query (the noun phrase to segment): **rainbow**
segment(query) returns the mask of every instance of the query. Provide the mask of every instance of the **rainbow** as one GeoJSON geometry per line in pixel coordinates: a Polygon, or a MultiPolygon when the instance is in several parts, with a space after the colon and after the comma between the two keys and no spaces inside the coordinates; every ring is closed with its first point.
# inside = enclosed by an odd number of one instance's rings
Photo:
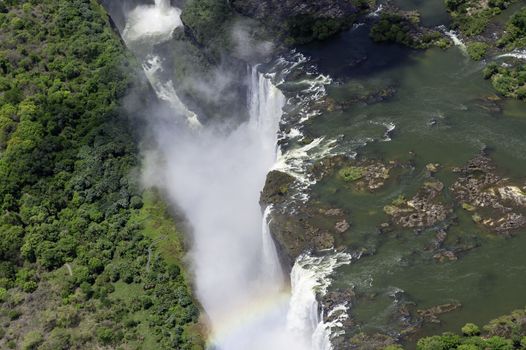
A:
{"type": "Polygon", "coordinates": [[[263,323],[270,315],[279,313],[281,311],[286,313],[290,300],[290,290],[284,290],[277,292],[271,292],[260,295],[244,303],[240,303],[239,307],[234,309],[222,318],[214,320],[214,328],[210,337],[208,346],[213,347],[214,345],[226,343],[231,339],[235,339],[244,335],[247,328],[263,323]]]}

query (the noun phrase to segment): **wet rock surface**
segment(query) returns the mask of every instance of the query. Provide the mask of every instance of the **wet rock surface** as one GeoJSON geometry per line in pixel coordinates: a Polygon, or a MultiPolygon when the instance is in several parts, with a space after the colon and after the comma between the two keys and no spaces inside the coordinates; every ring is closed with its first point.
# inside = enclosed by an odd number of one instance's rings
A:
{"type": "Polygon", "coordinates": [[[260,203],[263,206],[273,205],[278,204],[282,204],[287,198],[288,193],[291,185],[294,181],[293,177],[285,173],[278,171],[271,171],[267,176],[266,182],[263,190],[261,194],[260,203]]]}
{"type": "Polygon", "coordinates": [[[436,179],[425,182],[423,186],[413,198],[407,200],[402,196],[397,199],[390,204],[384,207],[385,213],[390,216],[392,221],[397,225],[407,228],[423,228],[430,227],[440,222],[445,220],[452,210],[445,205],[441,200],[440,195],[444,188],[444,184],[436,179]]]}
{"type": "Polygon", "coordinates": [[[526,198],[525,187],[517,184],[510,179],[501,176],[492,160],[485,154],[480,154],[468,162],[466,166],[453,170],[460,175],[451,187],[451,191],[463,209],[471,213],[473,221],[495,233],[508,235],[519,229],[526,227],[526,198]]]}
{"type": "Polygon", "coordinates": [[[382,349],[390,345],[396,344],[396,339],[388,335],[378,333],[374,334],[360,333],[350,338],[348,345],[350,349],[365,350],[373,350],[382,349]]]}
{"type": "Polygon", "coordinates": [[[417,314],[423,318],[427,322],[436,323],[440,323],[438,316],[447,313],[451,312],[461,307],[461,304],[457,302],[453,303],[448,303],[434,306],[430,308],[424,309],[418,309],[417,314]]]}
{"type": "MultiPolygon", "coordinates": [[[[479,154],[461,168],[450,168],[432,161],[421,167],[421,184],[412,197],[399,196],[383,209],[390,220],[379,225],[377,234],[388,239],[402,238],[419,241],[412,252],[408,252],[401,260],[423,259],[438,264],[454,264],[469,251],[480,246],[480,225],[495,233],[507,233],[525,227],[526,201],[525,185],[502,176],[500,171],[486,154],[479,154]],[[459,232],[453,229],[459,224],[457,214],[463,210],[474,216],[473,231],[459,232]],[[413,236],[407,234],[406,229],[414,230],[413,236]]],[[[285,265],[290,267],[298,255],[307,250],[318,252],[334,248],[338,251],[354,252],[362,248],[364,255],[375,254],[374,245],[369,252],[362,245],[348,245],[354,235],[353,212],[312,198],[300,205],[291,200],[291,193],[284,188],[293,188],[294,178],[286,174],[271,172],[262,195],[262,202],[277,205],[272,215],[271,230],[285,265]]],[[[334,349],[378,349],[417,335],[426,324],[440,324],[442,315],[453,312],[461,307],[460,302],[452,301],[426,308],[419,307],[411,296],[400,290],[389,295],[392,305],[387,316],[392,327],[384,333],[358,331],[361,322],[353,313],[353,307],[385,300],[385,295],[363,291],[359,288],[343,289],[336,287],[320,298],[320,304],[325,313],[325,322],[338,321],[346,332],[338,333],[333,340],[334,349]],[[338,318],[340,311],[329,316],[329,311],[348,308],[348,317],[338,318]]],[[[382,198],[398,178],[414,170],[413,162],[383,161],[363,158],[353,159],[345,155],[325,157],[310,168],[310,175],[318,182],[328,181],[332,187],[338,186],[337,191],[349,191],[358,197],[362,196],[382,198]]]]}
{"type": "MultiPolygon", "coordinates": [[[[397,90],[394,86],[383,87],[378,89],[370,90],[363,86],[356,86],[357,91],[351,96],[346,98],[345,100],[338,100],[330,97],[320,100],[317,104],[318,107],[330,112],[339,112],[344,111],[358,104],[365,104],[369,105],[387,100],[395,95],[397,90]]],[[[349,65],[357,65],[361,62],[357,61],[349,65]]]]}
{"type": "Polygon", "coordinates": [[[279,208],[272,212],[272,220],[270,223],[270,228],[276,242],[276,245],[283,263],[286,268],[290,269],[298,256],[305,251],[321,251],[334,248],[335,244],[335,235],[340,235],[349,230],[351,226],[347,219],[347,214],[342,210],[333,208],[329,209],[321,208],[315,203],[295,208],[291,213],[288,208],[279,208]]]}
{"type": "Polygon", "coordinates": [[[392,170],[401,166],[398,162],[390,162],[384,163],[380,161],[370,160],[354,160],[344,156],[327,157],[313,166],[312,171],[317,180],[321,180],[326,176],[333,174],[337,170],[338,178],[356,190],[361,191],[368,191],[373,192],[380,189],[385,185],[386,181],[390,179],[392,170]]]}

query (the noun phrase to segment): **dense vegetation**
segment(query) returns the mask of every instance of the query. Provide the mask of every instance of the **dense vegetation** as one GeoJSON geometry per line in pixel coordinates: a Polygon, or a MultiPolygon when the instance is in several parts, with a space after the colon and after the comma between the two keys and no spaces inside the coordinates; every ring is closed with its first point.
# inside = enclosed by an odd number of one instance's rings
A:
{"type": "Polygon", "coordinates": [[[487,1],[477,0],[445,0],[446,6],[451,15],[453,21],[452,26],[461,30],[465,35],[470,36],[480,34],[485,30],[489,23],[490,19],[496,15],[501,13],[501,11],[509,6],[514,0],[491,0],[487,1]]]}
{"type": "MultiPolygon", "coordinates": [[[[270,38],[274,41],[278,41],[286,45],[293,45],[304,44],[316,40],[324,40],[351,26],[359,15],[365,13],[371,6],[371,0],[351,0],[352,4],[356,7],[357,13],[339,18],[331,18],[319,13],[311,14],[307,13],[290,16],[286,18],[275,17],[262,20],[259,28],[250,28],[256,32],[250,34],[270,38]]],[[[229,42],[232,26],[240,16],[231,6],[228,0],[191,0],[186,5],[182,15],[182,19],[192,35],[199,43],[214,47],[219,46],[227,50],[231,44],[229,42]]]]}
{"type": "Polygon", "coordinates": [[[192,0],[186,5],[182,14],[182,20],[197,41],[202,44],[207,44],[218,38],[218,36],[227,36],[226,29],[226,23],[233,14],[228,5],[226,0],[192,0]]]}
{"type": "Polygon", "coordinates": [[[413,30],[414,24],[409,19],[397,14],[387,13],[383,13],[380,18],[380,19],[371,29],[370,35],[373,40],[377,42],[384,42],[388,41],[403,44],[409,46],[414,46],[414,41],[411,32],[413,30]]]}
{"type": "Polygon", "coordinates": [[[6,0],[0,3],[0,228],[0,348],[47,349],[65,349],[96,348],[100,346],[149,349],[175,348],[182,349],[202,349],[198,326],[199,313],[181,269],[181,239],[160,201],[149,191],[146,196],[140,192],[133,173],[138,164],[136,143],[121,103],[133,89],[141,93],[148,91],[135,76],[136,66],[111,28],[104,11],[94,0],[50,0],[36,1],[6,0]]]}
{"type": "Polygon", "coordinates": [[[526,100],[526,64],[520,64],[511,67],[507,66],[500,66],[495,63],[490,63],[484,70],[484,77],[491,80],[491,82],[496,91],[504,96],[519,99],[526,100]]]}
{"type": "MultiPolygon", "coordinates": [[[[483,72],[485,79],[490,79],[491,83],[498,93],[506,97],[526,100],[526,65],[520,60],[513,60],[505,65],[500,65],[495,62],[488,64],[483,72]]],[[[506,30],[496,44],[508,50],[526,47],[526,7],[524,7],[511,16],[506,25],[506,30]]],[[[472,44],[468,46],[468,52],[471,56],[470,47],[472,44]]]]}
{"type": "Polygon", "coordinates": [[[324,40],[340,32],[354,23],[356,17],[352,16],[345,18],[320,18],[309,15],[302,15],[288,19],[282,29],[286,34],[285,42],[289,45],[309,43],[314,40],[324,40]]]}
{"type": "MultiPolygon", "coordinates": [[[[474,324],[470,323],[461,328],[462,335],[451,333],[444,333],[443,335],[427,337],[420,339],[417,344],[417,350],[451,350],[455,349],[462,350],[503,350],[526,349],[526,309],[522,309],[515,311],[508,315],[493,320],[481,329],[474,324]]],[[[396,348],[392,346],[392,350],[396,348]]]]}
{"type": "Polygon", "coordinates": [[[372,27],[370,33],[370,38],[376,42],[392,42],[419,49],[427,48],[434,45],[444,48],[448,46],[448,42],[442,36],[438,31],[426,28],[420,26],[420,19],[418,12],[386,12],[381,15],[379,20],[372,27]]]}
{"type": "Polygon", "coordinates": [[[489,45],[483,42],[470,42],[472,43],[468,43],[466,47],[468,55],[474,60],[478,61],[483,59],[486,55],[489,48],[489,45]]]}
{"type": "Polygon", "coordinates": [[[500,47],[504,46],[508,49],[522,48],[526,47],[526,7],[524,7],[513,15],[506,25],[506,30],[502,38],[497,43],[500,47]]]}

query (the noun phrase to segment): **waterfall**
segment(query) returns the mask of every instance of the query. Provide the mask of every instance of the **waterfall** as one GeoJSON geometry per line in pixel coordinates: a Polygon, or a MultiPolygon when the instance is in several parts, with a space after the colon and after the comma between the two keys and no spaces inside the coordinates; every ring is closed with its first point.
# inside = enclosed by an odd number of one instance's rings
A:
{"type": "Polygon", "coordinates": [[[134,50],[142,61],[142,66],[146,76],[159,99],[168,103],[176,111],[184,117],[187,124],[193,128],[201,127],[198,116],[183,103],[176,92],[175,87],[172,80],[166,77],[163,67],[162,59],[157,55],[152,53],[154,46],[170,39],[174,29],[182,25],[180,18],[180,9],[170,7],[170,0],[156,0],[154,6],[148,5],[139,6],[130,12],[125,28],[123,32],[123,37],[127,45],[134,50]]]}
{"type": "Polygon", "coordinates": [[[270,206],[265,209],[262,222],[262,250],[261,269],[263,277],[266,281],[274,281],[273,283],[278,291],[282,287],[283,279],[283,272],[279,260],[275,244],[270,231],[269,222],[270,224],[269,218],[271,213],[272,207],[270,206]]]}
{"type": "Polygon", "coordinates": [[[496,59],[509,57],[524,60],[526,60],[526,50],[520,50],[518,49],[511,52],[502,54],[496,57],[496,59]]]}
{"type": "Polygon", "coordinates": [[[450,38],[455,46],[458,46],[464,55],[467,55],[467,48],[465,44],[458,36],[457,32],[456,32],[452,30],[447,30],[445,26],[442,25],[438,27],[438,28],[443,31],[444,34],[450,38]]]}
{"type": "Polygon", "coordinates": [[[164,11],[166,11],[170,9],[170,0],[155,0],[155,7],[156,7],[164,11]]]}
{"type": "Polygon", "coordinates": [[[159,99],[168,102],[173,109],[184,116],[185,120],[190,127],[195,128],[202,126],[196,113],[190,110],[180,99],[176,91],[172,80],[168,80],[164,81],[162,63],[159,56],[148,54],[143,64],[143,69],[147,78],[159,99]]]}
{"type": "MultiPolygon", "coordinates": [[[[169,102],[173,110],[173,116],[151,114],[148,119],[148,126],[155,137],[156,147],[145,152],[143,183],[160,188],[184,213],[192,229],[192,246],[189,253],[197,296],[206,312],[211,325],[210,347],[221,350],[324,350],[331,349],[330,340],[331,324],[324,323],[316,297],[323,294],[330,283],[328,277],[341,262],[339,258],[309,258],[306,254],[298,259],[291,274],[292,293],[288,291],[269,227],[271,206],[262,213],[259,203],[260,192],[265,183],[267,173],[277,162],[279,125],[287,99],[273,83],[274,74],[260,72],[259,67],[251,67],[247,73],[249,118],[234,129],[224,127],[219,119],[217,124],[194,128],[192,124],[198,124],[197,115],[188,109],[177,95],[174,84],[164,72],[162,58],[152,52],[154,45],[170,39],[174,29],[181,25],[179,9],[171,7],[168,0],[155,0],[155,6],[139,6],[128,14],[128,21],[123,32],[124,41],[143,61],[143,68],[159,99],[169,102]],[[177,122],[182,118],[187,121],[186,125],[177,122]]],[[[319,89],[313,84],[309,90],[314,97],[319,89]]]]}
{"type": "Polygon", "coordinates": [[[334,270],[339,267],[350,263],[352,258],[350,255],[343,253],[335,253],[320,257],[316,257],[309,254],[302,254],[296,261],[292,270],[291,275],[292,292],[289,311],[287,317],[287,328],[293,332],[300,333],[304,337],[309,337],[311,342],[310,347],[313,350],[332,350],[331,337],[334,329],[341,327],[341,323],[347,316],[347,308],[340,304],[336,309],[331,310],[329,316],[335,316],[334,314],[339,313],[332,321],[324,322],[323,311],[318,302],[318,296],[324,296],[332,281],[330,277],[334,270]]]}

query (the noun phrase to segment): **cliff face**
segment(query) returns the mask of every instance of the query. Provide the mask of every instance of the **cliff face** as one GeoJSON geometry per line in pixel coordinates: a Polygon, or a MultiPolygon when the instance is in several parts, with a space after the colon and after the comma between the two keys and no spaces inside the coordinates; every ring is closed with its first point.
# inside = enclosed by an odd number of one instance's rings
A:
{"type": "Polygon", "coordinates": [[[369,10],[374,1],[364,0],[231,0],[230,5],[235,11],[245,16],[258,20],[273,31],[275,37],[286,45],[304,44],[314,40],[324,40],[344,30],[352,25],[358,17],[369,10]]]}
{"type": "Polygon", "coordinates": [[[288,18],[298,16],[310,16],[322,18],[331,18],[335,19],[347,17],[356,14],[359,10],[361,2],[352,0],[232,0],[231,5],[239,12],[249,17],[260,19],[268,19],[273,21],[277,21],[284,18],[288,18]]]}

